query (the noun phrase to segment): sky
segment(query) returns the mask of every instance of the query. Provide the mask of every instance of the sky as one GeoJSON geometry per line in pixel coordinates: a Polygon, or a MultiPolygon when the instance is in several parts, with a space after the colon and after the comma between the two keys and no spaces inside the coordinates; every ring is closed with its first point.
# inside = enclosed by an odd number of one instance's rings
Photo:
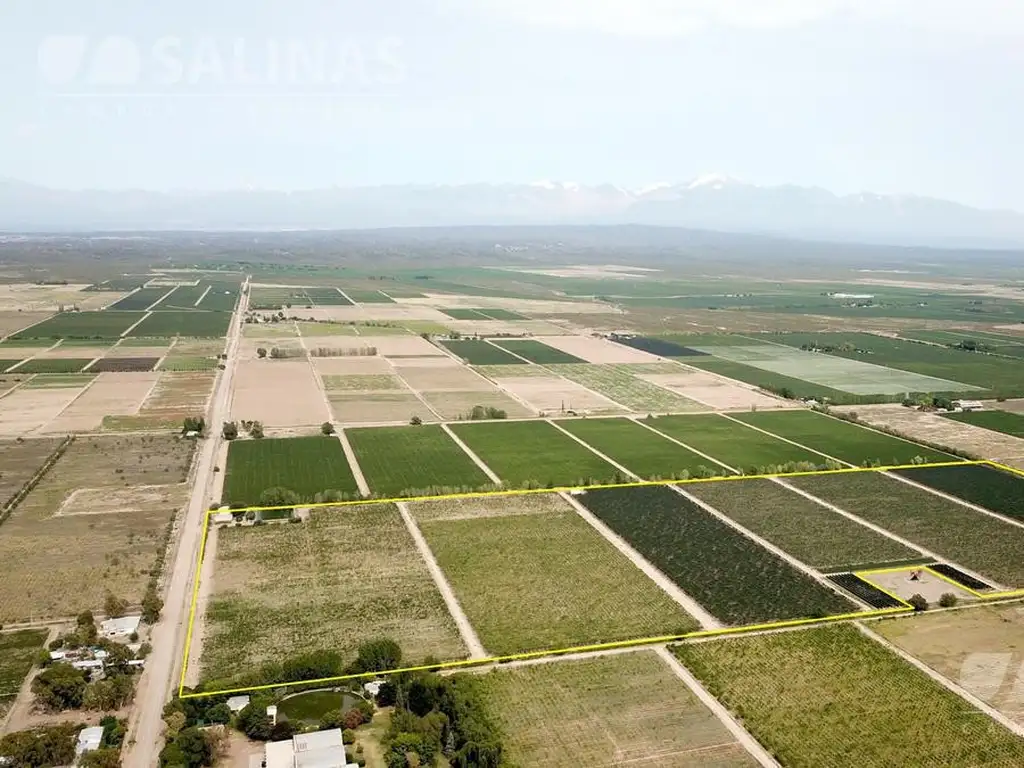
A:
{"type": "Polygon", "coordinates": [[[872,192],[930,195],[982,207],[1024,209],[1024,4],[1017,0],[515,0],[178,0],[169,4],[127,0],[5,0],[0,37],[0,176],[60,188],[224,189],[249,187],[282,189],[412,183],[523,183],[542,179],[637,186],[722,172],[751,183],[820,186],[838,193],[872,192]]]}

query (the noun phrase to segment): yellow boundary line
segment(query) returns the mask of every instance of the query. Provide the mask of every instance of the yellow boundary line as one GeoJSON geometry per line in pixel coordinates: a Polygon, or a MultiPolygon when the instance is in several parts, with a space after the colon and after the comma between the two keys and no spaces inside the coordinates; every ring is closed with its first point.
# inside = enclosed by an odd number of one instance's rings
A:
{"type": "MultiPolygon", "coordinates": [[[[405,673],[477,667],[538,658],[644,646],[702,638],[716,637],[859,619],[867,619],[906,613],[914,609],[910,604],[866,578],[874,574],[923,569],[981,599],[991,599],[1024,596],[1024,589],[992,593],[978,593],[925,566],[904,566],[855,572],[855,576],[879,591],[900,602],[903,606],[813,618],[807,618],[698,631],[676,635],[643,638],[555,649],[540,650],[478,659],[468,659],[382,671],[335,676],[310,680],[284,682],[211,691],[185,693],[185,683],[196,615],[202,565],[204,560],[210,517],[219,510],[208,510],[205,514],[198,560],[196,567],[178,694],[180,698],[197,698],[268,690],[299,685],[316,685],[405,673]]],[[[621,488],[692,484],[709,482],[809,476],[977,465],[991,466],[1024,477],[1024,471],[986,460],[963,460],[963,461],[894,465],[751,475],[731,475],[709,478],[693,478],[685,480],[637,481],[622,483],[474,492],[447,495],[372,499],[297,505],[306,508],[315,508],[508,496],[621,488]]],[[[289,509],[293,506],[234,508],[233,513],[289,509]]]]}

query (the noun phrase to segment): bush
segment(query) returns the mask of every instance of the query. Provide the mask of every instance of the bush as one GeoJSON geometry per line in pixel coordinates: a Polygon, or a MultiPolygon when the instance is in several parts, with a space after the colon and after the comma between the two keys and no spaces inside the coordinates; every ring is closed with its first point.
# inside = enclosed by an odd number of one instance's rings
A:
{"type": "Polygon", "coordinates": [[[229,440],[237,439],[239,433],[237,423],[233,422],[224,422],[222,429],[222,435],[224,439],[229,440]]]}
{"type": "Polygon", "coordinates": [[[108,618],[118,618],[123,617],[128,606],[128,601],[122,598],[117,597],[113,593],[108,592],[105,599],[104,608],[105,613],[108,618]]]}
{"type": "Polygon", "coordinates": [[[410,425],[417,426],[422,425],[422,419],[418,416],[414,415],[410,420],[410,425]]]}
{"type": "Polygon", "coordinates": [[[921,594],[914,594],[907,602],[918,612],[927,610],[929,606],[928,602],[921,594]]]}
{"type": "Polygon", "coordinates": [[[324,435],[331,435],[335,433],[335,429],[332,423],[328,422],[324,422],[321,426],[321,433],[324,435]]]}
{"type": "Polygon", "coordinates": [[[948,608],[956,606],[958,602],[957,596],[954,593],[949,592],[942,594],[938,602],[939,606],[944,608],[948,608]]]}
{"type": "Polygon", "coordinates": [[[353,729],[344,729],[342,734],[342,738],[343,744],[347,745],[355,743],[356,734],[353,729]]]}
{"type": "Polygon", "coordinates": [[[56,663],[40,673],[32,682],[31,689],[37,699],[38,704],[45,709],[56,710],[76,709],[82,706],[86,688],[86,680],[84,672],[73,668],[70,664],[56,663]]]}

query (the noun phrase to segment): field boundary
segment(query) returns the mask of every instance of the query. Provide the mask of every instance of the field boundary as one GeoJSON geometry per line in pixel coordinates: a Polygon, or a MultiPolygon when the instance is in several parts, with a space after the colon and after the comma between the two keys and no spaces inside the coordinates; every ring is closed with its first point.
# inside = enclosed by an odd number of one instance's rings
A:
{"type": "MultiPolygon", "coordinates": [[[[856,577],[898,601],[901,606],[833,615],[693,631],[688,633],[525,652],[484,658],[466,659],[378,671],[208,691],[186,692],[185,682],[197,608],[200,580],[211,516],[219,510],[213,509],[205,512],[193,587],[178,693],[179,698],[196,698],[261,691],[300,685],[318,685],[361,679],[371,679],[394,674],[467,668],[562,655],[638,647],[690,640],[768,631],[843,621],[879,618],[914,611],[909,603],[875,584],[869,578],[872,574],[912,570],[907,566],[853,572],[856,577]]],[[[339,507],[373,504],[390,504],[457,499],[512,496],[540,493],[567,493],[614,488],[660,486],[808,476],[976,465],[991,466],[1024,478],[1024,471],[989,460],[964,460],[959,461],[867,467],[861,467],[750,475],[737,475],[679,480],[637,481],[596,485],[472,492],[444,495],[371,499],[296,505],[304,508],[339,507]]],[[[926,566],[917,566],[983,600],[1024,597],[1024,589],[984,593],[977,592],[926,566]]],[[[238,513],[289,509],[293,506],[257,506],[231,510],[238,513]]]]}

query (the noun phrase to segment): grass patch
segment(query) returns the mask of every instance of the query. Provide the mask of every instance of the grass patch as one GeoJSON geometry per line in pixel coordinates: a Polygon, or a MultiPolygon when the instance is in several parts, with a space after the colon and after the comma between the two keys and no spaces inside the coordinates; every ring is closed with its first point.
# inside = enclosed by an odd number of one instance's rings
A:
{"type": "Polygon", "coordinates": [[[958,461],[958,457],[905,440],[811,411],[784,411],[780,412],[757,412],[736,414],[734,418],[854,465],[865,465],[875,462],[885,465],[910,464],[917,456],[928,462],[958,461]]]}
{"type": "MultiPolygon", "coordinates": [[[[687,413],[707,410],[706,406],[639,378],[618,366],[590,364],[581,365],[560,365],[550,369],[554,372],[608,397],[619,404],[638,412],[671,413],[687,413]]],[[[683,369],[674,366],[676,374],[683,369]]]]}
{"type": "Polygon", "coordinates": [[[607,456],[645,479],[681,478],[698,472],[703,468],[723,475],[726,470],[693,452],[642,426],[631,419],[618,418],[588,419],[560,420],[558,425],[575,435],[607,456]]]}
{"type": "Polygon", "coordinates": [[[544,514],[441,521],[421,524],[422,531],[487,651],[497,655],[686,632],[697,628],[697,622],[572,510],[568,508],[544,514]]]}
{"type": "Polygon", "coordinates": [[[393,637],[403,649],[403,661],[415,664],[430,656],[444,660],[464,657],[466,653],[453,622],[395,506],[379,505],[314,509],[308,523],[221,529],[217,534],[214,588],[209,605],[201,666],[205,678],[221,678],[244,674],[261,664],[319,649],[337,651],[347,660],[354,660],[359,643],[382,637],[393,637]]]}
{"type": "MultiPolygon", "coordinates": [[[[1019,554],[1024,551],[1024,530],[920,489],[873,472],[794,478],[789,482],[849,512],[921,545],[968,568],[1007,585],[1024,586],[1024,561],[1019,554]]],[[[918,470],[907,476],[916,479],[918,470]]]]}
{"type": "Polygon", "coordinates": [[[532,339],[496,339],[491,342],[536,364],[566,364],[583,363],[584,361],[577,357],[532,339]]]}
{"type": "Polygon", "coordinates": [[[232,441],[229,445],[224,491],[226,503],[256,505],[264,489],[275,487],[287,488],[295,492],[305,501],[312,501],[316,494],[326,490],[337,490],[348,493],[357,493],[357,486],[340,442],[336,437],[326,436],[309,437],[249,439],[232,441]]]}
{"type": "Polygon", "coordinates": [[[799,618],[826,616],[855,610],[854,605],[666,486],[590,490],[579,496],[581,502],[682,589],[723,622],[735,625],[799,618]]]}
{"type": "Polygon", "coordinates": [[[949,419],[998,432],[1020,438],[1024,438],[1024,414],[1002,411],[971,411],[967,412],[940,414],[949,419]]]}
{"type": "Polygon", "coordinates": [[[14,339],[74,338],[115,339],[145,316],[142,312],[96,311],[94,312],[70,312],[60,313],[13,335],[14,339]]]}
{"type": "Polygon", "coordinates": [[[527,363],[502,349],[482,340],[440,340],[438,343],[471,365],[527,365],[527,363]]]}
{"type": "Polygon", "coordinates": [[[346,430],[346,434],[369,486],[374,493],[390,496],[413,490],[424,490],[437,487],[476,488],[490,484],[489,479],[448,435],[439,426],[422,425],[405,427],[360,428],[346,430]]]}
{"type": "Polygon", "coordinates": [[[662,416],[645,422],[653,428],[723,462],[728,465],[742,471],[753,471],[759,467],[796,462],[809,462],[820,465],[827,461],[822,455],[803,449],[744,426],[727,418],[713,414],[704,415],[662,416]]]}
{"type": "Polygon", "coordinates": [[[576,768],[580,766],[619,765],[658,766],[683,765],[728,768],[754,765],[753,760],[716,718],[652,651],[576,660],[512,669],[500,669],[483,677],[489,709],[495,714],[505,733],[505,753],[517,765],[551,768],[576,768]],[[676,756],[686,762],[675,762],[676,756]]]}
{"type": "Polygon", "coordinates": [[[853,763],[862,768],[889,768],[900,765],[937,765],[1006,766],[1024,761],[1024,740],[1013,734],[849,624],[715,642],[681,645],[672,650],[720,701],[742,718],[743,724],[784,766],[815,768],[853,763]]]}
{"type": "Polygon", "coordinates": [[[883,535],[844,517],[769,480],[751,479],[742,481],[688,485],[686,490],[733,520],[807,564],[823,570],[881,567],[914,558],[920,559],[923,555],[883,535]]]}
{"type": "Polygon", "coordinates": [[[547,422],[523,422],[472,424],[452,424],[451,428],[505,483],[513,487],[550,487],[580,484],[592,480],[598,482],[613,480],[618,473],[611,465],[547,422]]]}

